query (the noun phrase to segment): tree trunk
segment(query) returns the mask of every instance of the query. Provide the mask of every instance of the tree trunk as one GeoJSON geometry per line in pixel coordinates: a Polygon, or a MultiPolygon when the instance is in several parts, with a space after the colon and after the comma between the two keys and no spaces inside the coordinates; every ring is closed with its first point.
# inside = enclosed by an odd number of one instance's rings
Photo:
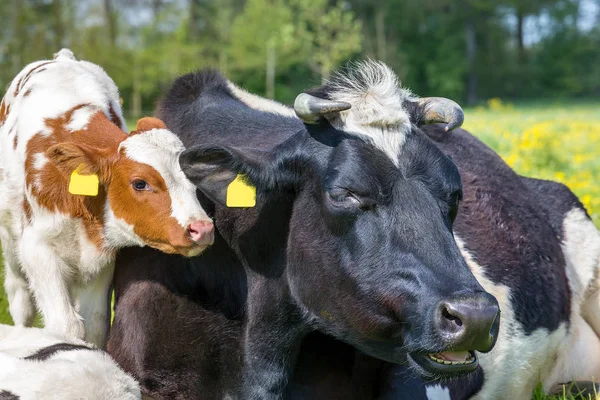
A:
{"type": "Polygon", "coordinates": [[[131,104],[131,110],[130,108],[131,117],[136,119],[140,117],[142,113],[141,106],[142,102],[142,98],[140,84],[140,79],[141,73],[137,57],[134,56],[133,69],[132,95],[131,104]]]}
{"type": "Polygon", "coordinates": [[[110,45],[114,47],[116,44],[116,39],[117,35],[116,28],[116,17],[113,11],[112,6],[112,0],[104,0],[104,10],[106,25],[108,29],[108,33],[109,41],[110,45]]]}
{"type": "Polygon", "coordinates": [[[152,0],[152,6],[153,16],[156,23],[158,16],[162,7],[162,0],[152,0]]]}
{"type": "Polygon", "coordinates": [[[321,66],[321,80],[322,84],[326,84],[327,80],[329,80],[331,71],[331,67],[329,64],[323,63],[321,66]]]}
{"type": "Polygon", "coordinates": [[[525,58],[524,43],[524,34],[523,29],[524,19],[524,15],[523,11],[521,7],[517,6],[516,10],[517,24],[517,30],[516,34],[517,38],[518,55],[517,53],[519,63],[523,63],[525,58]]]}
{"type": "Polygon", "coordinates": [[[270,43],[267,45],[266,64],[266,97],[272,99],[274,98],[275,94],[275,82],[276,60],[276,53],[274,44],[270,43]]]}
{"type": "Polygon", "coordinates": [[[53,0],[53,17],[55,41],[54,42],[55,51],[57,51],[64,46],[64,36],[65,36],[63,20],[63,13],[62,0],[53,0]]]}
{"type": "Polygon", "coordinates": [[[228,58],[227,55],[226,51],[224,49],[220,49],[219,51],[218,58],[219,71],[225,75],[227,75],[228,58]]]}
{"type": "Polygon", "coordinates": [[[27,33],[25,17],[23,10],[24,6],[22,1],[18,0],[13,0],[13,10],[12,8],[13,15],[12,22],[14,25],[14,30],[13,45],[11,59],[12,59],[11,66],[12,67],[11,80],[23,67],[24,53],[27,47],[23,44],[27,37],[27,33]]]}
{"type": "Polygon", "coordinates": [[[200,16],[198,0],[190,0],[189,7],[189,19],[188,34],[190,39],[195,39],[198,35],[198,27],[200,16]]]}
{"type": "Polygon", "coordinates": [[[475,27],[473,22],[473,18],[471,15],[467,17],[466,24],[466,43],[467,65],[468,70],[467,87],[467,103],[471,105],[477,102],[477,86],[476,63],[476,56],[477,48],[475,27]]]}
{"type": "Polygon", "coordinates": [[[377,58],[385,63],[387,60],[387,45],[385,33],[385,10],[383,5],[378,5],[375,14],[375,20],[377,51],[377,58]]]}

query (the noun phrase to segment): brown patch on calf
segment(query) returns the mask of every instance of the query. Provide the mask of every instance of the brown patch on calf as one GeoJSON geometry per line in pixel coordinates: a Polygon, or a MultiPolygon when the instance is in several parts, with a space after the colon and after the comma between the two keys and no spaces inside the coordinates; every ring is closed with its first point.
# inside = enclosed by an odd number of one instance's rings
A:
{"type": "Polygon", "coordinates": [[[123,125],[124,125],[124,123],[115,111],[112,104],[111,104],[109,108],[109,112],[110,120],[115,124],[120,127],[123,125]]]}
{"type": "Polygon", "coordinates": [[[73,164],[81,161],[58,149],[72,149],[84,143],[88,150],[96,151],[100,154],[117,154],[116,150],[120,142],[127,137],[125,133],[117,127],[100,110],[92,115],[85,129],[71,132],[67,127],[75,111],[88,105],[83,104],[75,107],[59,117],[46,120],[46,125],[51,130],[51,135],[38,134],[32,137],[27,144],[25,166],[26,184],[39,205],[51,211],[56,211],[81,219],[89,238],[96,246],[100,247],[102,243],[102,232],[106,192],[103,187],[110,179],[109,159],[105,161],[106,168],[99,168],[97,172],[101,183],[98,195],[93,197],[71,195],[68,191],[70,173],[78,166],[73,164]],[[34,169],[35,154],[45,154],[50,160],[39,170],[34,169]],[[41,183],[40,188],[35,185],[36,179],[41,183]],[[66,159],[59,158],[66,155],[66,159]]]}
{"type": "Polygon", "coordinates": [[[33,68],[23,77],[19,80],[16,86],[15,90],[13,94],[16,97],[18,94],[21,87],[25,85],[28,80],[33,74],[35,72],[41,72],[45,70],[47,68],[41,68],[49,64],[54,63],[54,61],[48,61],[43,63],[42,63],[33,68]]]}
{"type": "Polygon", "coordinates": [[[0,126],[2,126],[6,120],[10,111],[10,106],[6,104],[6,102],[4,98],[3,98],[0,104],[0,126]]]}
{"type": "Polygon", "coordinates": [[[32,212],[31,207],[29,203],[25,197],[23,198],[22,207],[24,212],[25,220],[26,223],[29,224],[31,223],[32,212]]]}
{"type": "Polygon", "coordinates": [[[13,148],[16,149],[18,144],[18,136],[16,133],[13,139],[13,148]]]}

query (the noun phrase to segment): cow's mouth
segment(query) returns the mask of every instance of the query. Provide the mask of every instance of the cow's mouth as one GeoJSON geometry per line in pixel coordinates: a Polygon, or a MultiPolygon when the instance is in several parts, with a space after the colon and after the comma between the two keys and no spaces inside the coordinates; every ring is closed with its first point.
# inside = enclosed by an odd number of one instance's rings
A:
{"type": "Polygon", "coordinates": [[[409,354],[409,358],[428,374],[442,375],[462,375],[475,371],[479,364],[476,354],[472,351],[445,351],[437,353],[413,353],[409,354]]]}

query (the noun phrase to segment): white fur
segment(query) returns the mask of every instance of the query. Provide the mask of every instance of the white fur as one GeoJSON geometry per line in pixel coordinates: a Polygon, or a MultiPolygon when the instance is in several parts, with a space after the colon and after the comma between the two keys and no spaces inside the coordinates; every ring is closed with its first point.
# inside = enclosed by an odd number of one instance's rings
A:
{"type": "Polygon", "coordinates": [[[426,395],[428,400],[452,400],[450,394],[449,389],[445,388],[440,385],[433,385],[429,386],[430,385],[426,386],[426,395]]]}
{"type": "MultiPolygon", "coordinates": [[[[43,187],[45,183],[38,172],[48,161],[44,153],[34,155],[33,172],[33,187],[26,187],[25,163],[27,144],[36,134],[51,135],[45,119],[59,117],[74,107],[85,105],[74,112],[67,128],[74,130],[85,128],[93,115],[101,110],[109,119],[116,114],[124,130],[117,86],[99,66],[83,61],[77,61],[70,50],[64,49],[57,53],[53,61],[42,61],[30,64],[13,80],[3,101],[11,109],[5,122],[0,129],[0,238],[6,259],[6,275],[5,280],[11,315],[16,324],[29,326],[35,315],[34,300],[42,314],[46,329],[60,334],[85,339],[101,347],[105,346],[109,320],[108,299],[116,250],[126,246],[143,246],[144,242],[135,234],[132,227],[115,217],[107,199],[102,241],[100,248],[90,240],[81,220],[40,206],[34,189],[43,187]],[[27,220],[23,207],[24,199],[31,207],[31,221],[27,220]],[[12,146],[16,134],[18,141],[17,149],[12,146]]],[[[129,157],[142,159],[162,174],[171,193],[174,214],[183,226],[196,218],[208,219],[196,198],[196,189],[181,172],[176,160],[183,147],[173,133],[165,130],[159,133],[146,133],[127,138],[125,146],[129,157]]]]}
{"type": "Polygon", "coordinates": [[[102,351],[85,349],[61,351],[42,361],[23,359],[41,349],[59,343],[67,343],[91,346],[82,341],[51,334],[40,329],[34,328],[13,327],[0,324],[0,391],[6,390],[18,396],[23,400],[45,399],[49,400],[108,399],[131,400],[142,398],[139,385],[133,378],[121,370],[108,354],[102,351]]]}
{"type": "Polygon", "coordinates": [[[246,91],[240,88],[228,80],[228,86],[233,95],[242,102],[251,108],[262,111],[281,115],[283,116],[297,118],[297,117],[293,109],[278,102],[257,96],[246,91]]]}
{"type": "Polygon", "coordinates": [[[554,368],[551,374],[544,379],[544,389],[549,389],[555,385],[575,380],[584,380],[600,382],[600,324],[600,234],[592,222],[580,208],[574,208],[566,216],[563,222],[563,238],[562,247],[567,264],[567,273],[571,294],[571,323],[569,336],[561,348],[554,368]]]}
{"type": "Polygon", "coordinates": [[[542,377],[547,375],[552,367],[559,348],[567,335],[566,327],[563,323],[557,330],[551,333],[544,329],[538,329],[527,336],[515,317],[511,301],[511,289],[504,285],[494,283],[485,276],[485,268],[477,263],[472,256],[465,248],[464,243],[459,237],[455,236],[457,244],[471,271],[486,291],[495,296],[499,303],[501,314],[499,335],[495,346],[491,352],[484,354],[478,354],[485,376],[484,384],[481,390],[473,399],[483,400],[506,399],[529,399],[534,388],[540,381],[542,377]]]}
{"type": "Polygon", "coordinates": [[[396,74],[385,63],[369,60],[351,65],[345,70],[335,73],[329,83],[331,99],[350,103],[353,107],[330,118],[333,126],[350,134],[354,134],[367,140],[388,155],[393,162],[397,165],[400,151],[411,128],[410,116],[403,108],[403,101],[416,99],[409,90],[401,88],[396,74]]]}

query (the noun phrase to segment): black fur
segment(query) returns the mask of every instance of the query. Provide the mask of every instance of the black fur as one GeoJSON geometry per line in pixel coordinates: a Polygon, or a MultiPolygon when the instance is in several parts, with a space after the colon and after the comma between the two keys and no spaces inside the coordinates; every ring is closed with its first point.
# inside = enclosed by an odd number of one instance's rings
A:
{"type": "Polygon", "coordinates": [[[87,346],[67,343],[58,343],[38,350],[34,353],[24,358],[26,360],[38,361],[42,361],[46,360],[54,355],[59,352],[77,350],[96,350],[87,346]]]}
{"type": "Polygon", "coordinates": [[[6,390],[0,390],[0,400],[19,400],[20,398],[20,397],[11,392],[10,392],[6,390]]]}

